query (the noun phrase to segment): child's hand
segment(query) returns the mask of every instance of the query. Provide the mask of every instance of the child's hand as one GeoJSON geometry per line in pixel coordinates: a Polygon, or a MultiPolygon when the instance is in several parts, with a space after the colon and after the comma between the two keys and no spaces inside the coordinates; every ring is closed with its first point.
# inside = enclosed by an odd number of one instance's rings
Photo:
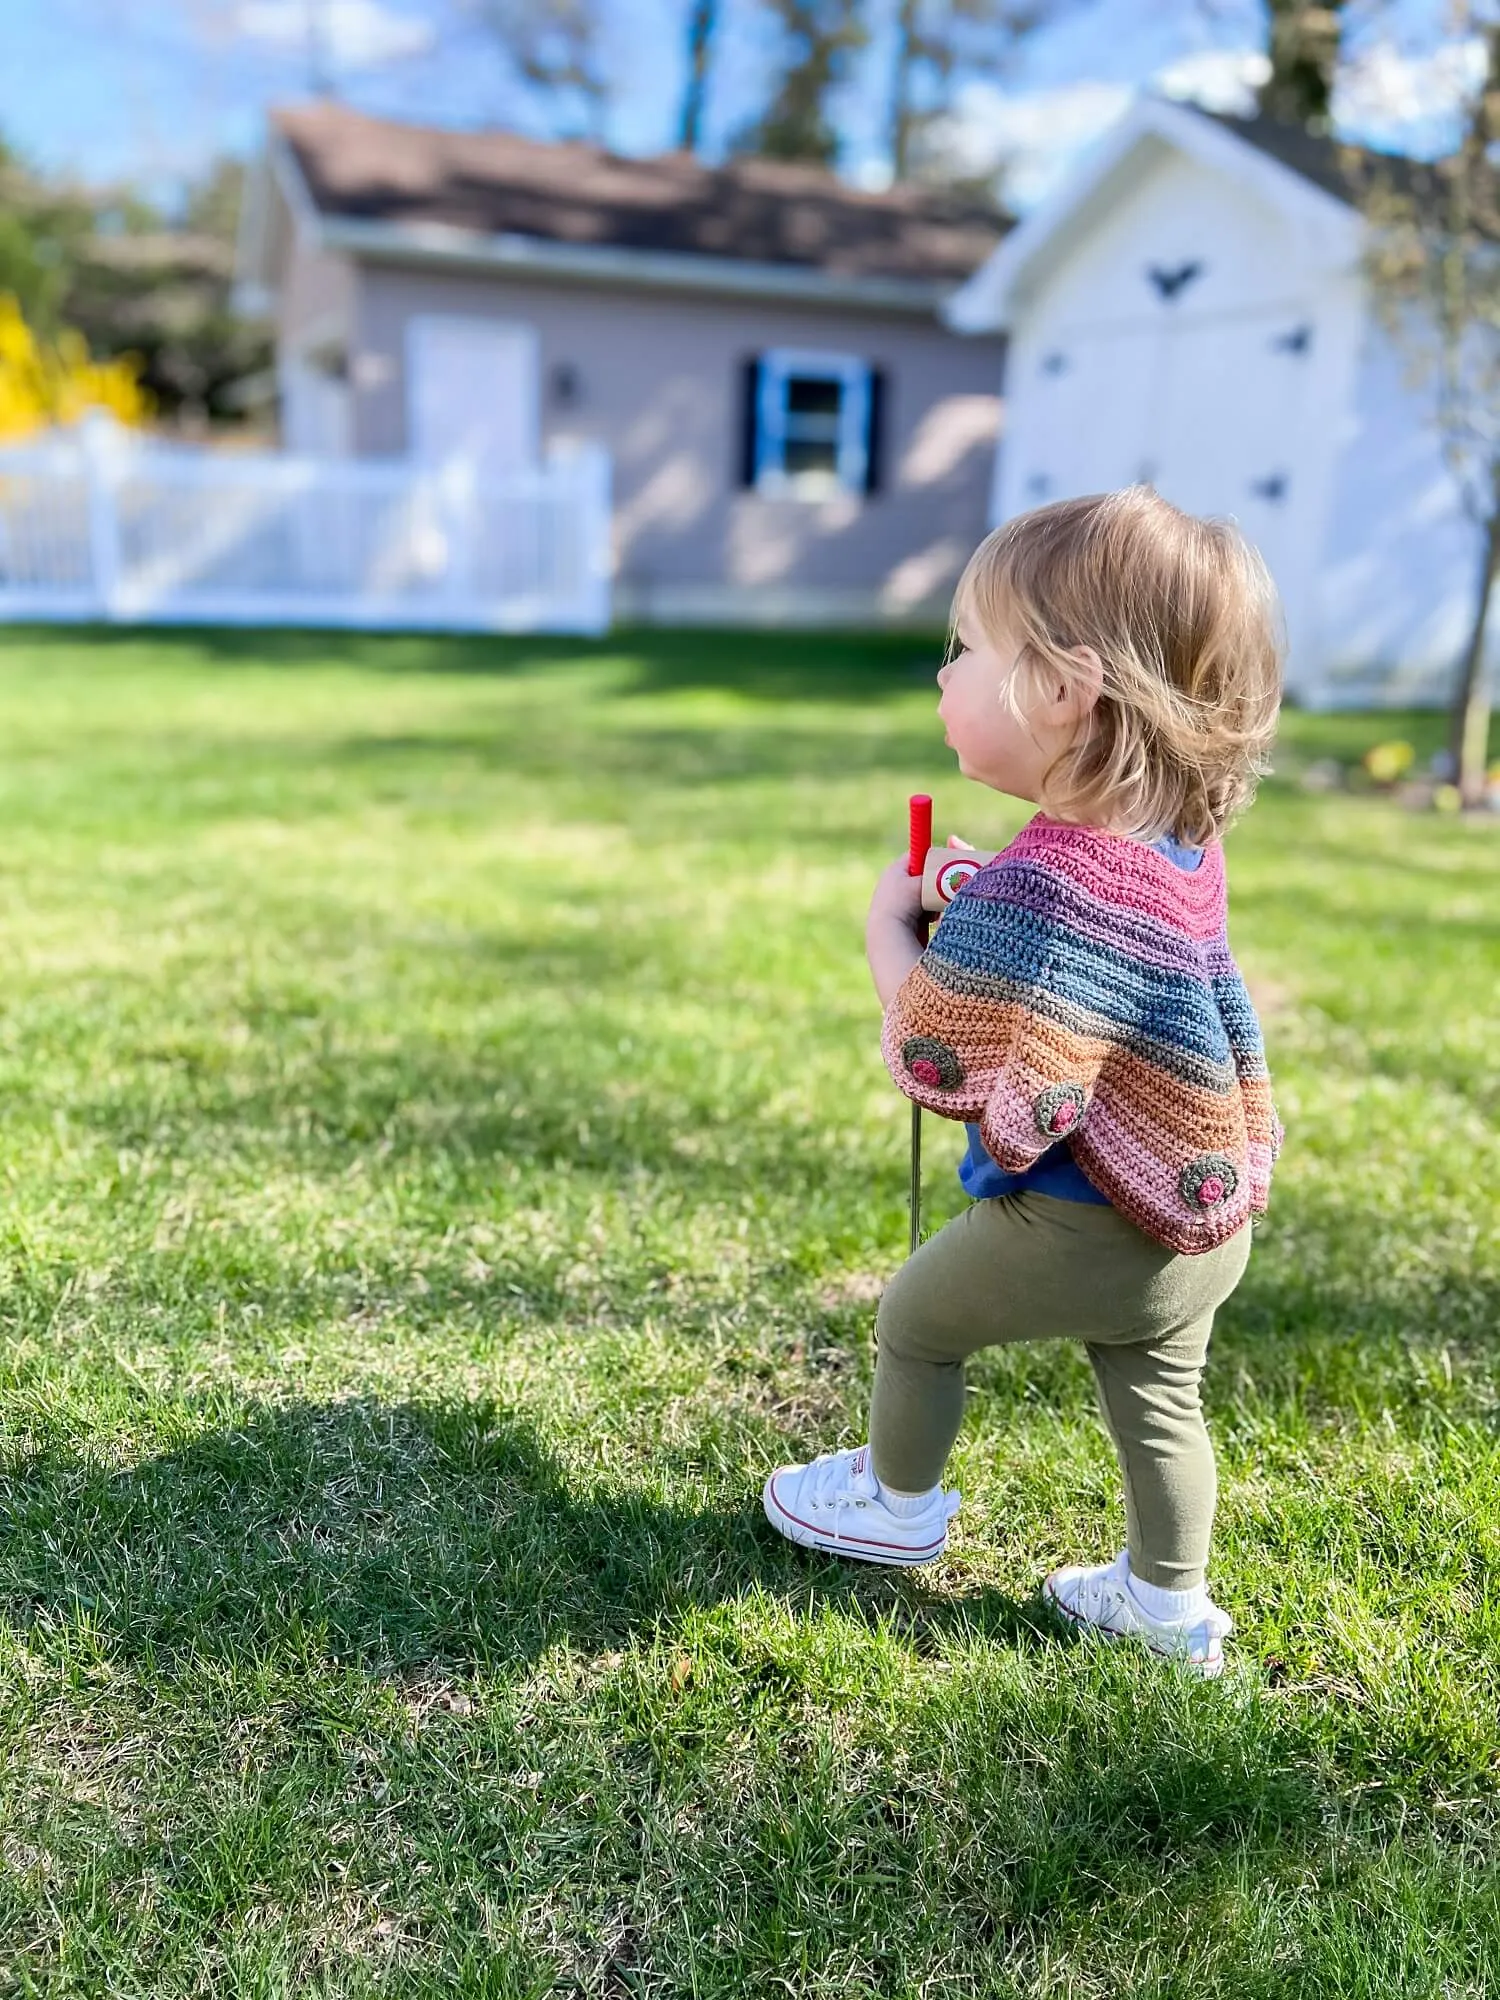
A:
{"type": "MultiPolygon", "coordinates": [[[[869,920],[890,918],[915,931],[919,931],[930,914],[924,911],[921,898],[922,877],[907,873],[907,858],[904,854],[891,863],[878,879],[869,910],[869,920]]],[[[972,844],[956,835],[950,835],[946,844],[951,848],[972,848],[972,844]]]]}
{"type": "Polygon", "coordinates": [[[916,933],[926,917],[922,904],[922,876],[908,874],[908,858],[904,853],[891,862],[878,878],[869,908],[867,923],[872,924],[883,920],[897,922],[916,933]]]}

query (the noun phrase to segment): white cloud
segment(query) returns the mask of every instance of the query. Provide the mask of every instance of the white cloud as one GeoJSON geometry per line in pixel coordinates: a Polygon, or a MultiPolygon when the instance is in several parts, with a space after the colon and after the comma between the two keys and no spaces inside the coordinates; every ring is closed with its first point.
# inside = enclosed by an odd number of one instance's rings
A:
{"type": "Polygon", "coordinates": [[[1423,55],[1406,55],[1390,40],[1381,40],[1358,52],[1342,68],[1335,93],[1334,112],[1338,126],[1398,138],[1402,129],[1451,121],[1484,79],[1486,57],[1483,39],[1475,37],[1445,42],[1423,55]]]}
{"type": "Polygon", "coordinates": [[[1260,50],[1201,50],[1166,65],[1153,78],[1153,87],[1168,97],[1189,101],[1213,112],[1247,116],[1255,110],[1256,92],[1270,75],[1270,59],[1260,50]]]}
{"type": "MultiPolygon", "coordinates": [[[[1018,93],[987,83],[974,83],[961,93],[954,114],[935,137],[945,157],[968,175],[997,175],[1007,203],[1020,212],[1036,205],[1128,107],[1136,91],[1130,82],[1087,81],[1018,93]]],[[[1265,55],[1253,49],[1202,50],[1178,58],[1141,80],[1146,88],[1220,112],[1253,111],[1255,89],[1269,71],[1265,55]]]]}
{"type": "Polygon", "coordinates": [[[934,148],[963,175],[999,175],[1007,202],[1019,210],[1033,206],[1091,143],[1121,115],[1133,95],[1129,85],[1093,82],[1020,94],[1007,92],[990,83],[976,82],[960,91],[955,110],[932,134],[934,148]]]}
{"type": "Polygon", "coordinates": [[[380,0],[241,0],[235,23],[243,35],[285,48],[309,49],[316,35],[319,51],[334,72],[360,69],[423,54],[433,47],[437,34],[431,24],[405,15],[380,0]]]}
{"type": "MultiPolygon", "coordinates": [[[[1021,213],[1034,206],[1069,173],[1135,95],[1131,82],[1095,79],[1017,91],[978,81],[960,93],[953,113],[933,135],[945,160],[967,175],[993,176],[1009,206],[1021,213]]],[[[1460,107],[1482,81],[1486,56],[1481,38],[1468,37],[1409,55],[1389,38],[1354,46],[1341,66],[1333,104],[1335,128],[1349,139],[1421,153],[1436,153],[1451,144],[1460,107]]],[[[1203,48],[1173,58],[1140,78],[1143,87],[1220,112],[1249,116],[1270,68],[1263,49],[1244,46],[1203,48]]]]}

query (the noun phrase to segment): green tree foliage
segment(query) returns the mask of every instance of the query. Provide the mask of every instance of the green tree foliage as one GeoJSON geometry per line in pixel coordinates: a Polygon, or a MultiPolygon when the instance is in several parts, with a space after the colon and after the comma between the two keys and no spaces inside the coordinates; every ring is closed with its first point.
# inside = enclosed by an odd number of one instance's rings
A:
{"type": "Polygon", "coordinates": [[[1315,131],[1326,131],[1330,123],[1331,101],[1344,21],[1345,0],[1325,0],[1325,4],[1314,4],[1314,0],[1267,0],[1269,75],[1258,96],[1261,113],[1284,123],[1299,124],[1315,131]]]}
{"type": "Polygon", "coordinates": [[[779,24],[782,49],[781,65],[771,97],[761,115],[738,135],[733,150],[775,159],[805,161],[832,167],[838,158],[839,137],[831,115],[830,98],[847,81],[853,60],[869,39],[863,0],[767,0],[767,8],[779,24]]]}
{"type": "Polygon", "coordinates": [[[60,329],[70,273],[95,227],[94,210],[78,191],[48,185],[29,170],[17,154],[0,139],[0,292],[14,297],[27,322],[43,337],[54,336],[60,329]]]}
{"type": "Polygon", "coordinates": [[[202,423],[239,420],[272,363],[267,333],[237,316],[232,305],[233,258],[242,180],[239,163],[220,162],[189,192],[183,215],[172,221],[129,188],[91,191],[52,183],[0,144],[0,294],[13,296],[28,327],[43,344],[55,343],[65,328],[76,330],[96,360],[133,356],[141,386],[157,415],[168,421],[202,423]]]}
{"type": "Polygon", "coordinates": [[[149,209],[98,231],[84,243],[69,275],[67,313],[98,352],[132,351],[141,357],[143,381],[163,414],[196,424],[237,420],[272,364],[267,330],[240,317],[232,305],[234,241],[244,172],[236,162],[221,162],[190,192],[181,221],[174,228],[149,209]]]}

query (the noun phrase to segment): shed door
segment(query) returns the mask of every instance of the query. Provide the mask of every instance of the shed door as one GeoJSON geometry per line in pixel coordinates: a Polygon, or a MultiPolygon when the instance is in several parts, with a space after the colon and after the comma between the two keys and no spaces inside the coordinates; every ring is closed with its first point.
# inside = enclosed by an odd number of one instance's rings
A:
{"type": "Polygon", "coordinates": [[[538,364],[536,331],[525,325],[464,316],[419,315],[409,323],[407,343],[409,448],[416,457],[429,461],[471,456],[488,472],[507,472],[535,465],[538,457],[538,364]]]}
{"type": "Polygon", "coordinates": [[[1165,405],[1154,480],[1163,495],[1193,514],[1230,514],[1260,550],[1288,601],[1300,586],[1307,530],[1304,520],[1307,479],[1306,428],[1314,413],[1304,407],[1304,388],[1315,331],[1310,314],[1294,309],[1225,319],[1181,320],[1167,334],[1172,391],[1165,405]]]}
{"type": "Polygon", "coordinates": [[[1019,379],[1008,385],[1007,433],[1002,446],[1002,518],[1053,500],[1111,490],[1153,476],[1147,442],[1157,427],[1153,406],[1159,394],[1159,336],[1154,324],[1106,329],[1073,330],[1038,345],[1023,357],[1019,379]]]}
{"type": "Polygon", "coordinates": [[[1172,318],[1056,332],[1026,349],[1009,396],[1009,431],[1002,448],[999,519],[1059,499],[1145,481],[1190,513],[1231,515],[1264,554],[1294,624],[1309,570],[1314,529],[1307,517],[1310,444],[1316,445],[1316,412],[1306,406],[1305,387],[1317,331],[1310,312],[1295,303],[1268,313],[1172,318]]]}

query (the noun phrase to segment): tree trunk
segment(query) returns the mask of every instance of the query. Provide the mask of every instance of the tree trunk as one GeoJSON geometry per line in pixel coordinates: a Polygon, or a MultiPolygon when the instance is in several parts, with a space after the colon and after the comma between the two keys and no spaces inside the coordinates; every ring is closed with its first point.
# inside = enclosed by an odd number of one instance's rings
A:
{"type": "Polygon", "coordinates": [[[717,22],[718,0],[691,0],[688,30],[688,79],[683,101],[680,125],[679,144],[682,150],[693,153],[698,149],[706,100],[711,46],[717,22]]]}
{"type": "Polygon", "coordinates": [[[917,0],[899,0],[895,26],[895,47],[893,61],[893,86],[890,119],[890,143],[893,177],[898,183],[905,179],[910,167],[911,133],[911,68],[916,22],[917,0]]]}
{"type": "Polygon", "coordinates": [[[1455,778],[1464,806],[1481,806],[1485,797],[1490,708],[1490,697],[1485,642],[1496,577],[1500,572],[1500,510],[1492,514],[1485,528],[1484,549],[1473,622],[1450,715],[1450,745],[1455,765],[1455,778]]]}
{"type": "Polygon", "coordinates": [[[1326,129],[1329,119],[1334,73],[1339,50],[1343,0],[1267,0],[1270,74],[1259,93],[1259,110],[1269,118],[1318,130],[1326,129]]]}

